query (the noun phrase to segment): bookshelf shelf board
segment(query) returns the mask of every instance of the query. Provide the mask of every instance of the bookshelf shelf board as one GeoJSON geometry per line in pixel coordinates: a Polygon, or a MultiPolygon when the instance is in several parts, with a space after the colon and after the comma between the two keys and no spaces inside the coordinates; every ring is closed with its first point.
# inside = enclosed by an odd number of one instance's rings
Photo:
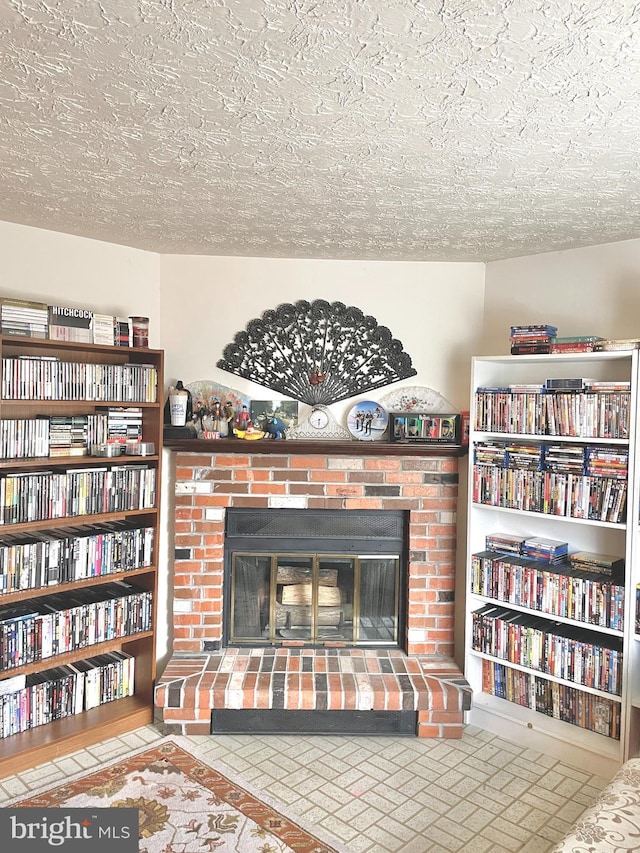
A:
{"type": "Polygon", "coordinates": [[[141,464],[158,462],[159,458],[157,455],[142,456],[126,455],[115,457],[77,456],[51,457],[39,457],[31,459],[0,459],[0,471],[41,469],[57,468],[72,469],[91,467],[101,467],[127,464],[141,464]]]}
{"type": "Polygon", "coordinates": [[[596,526],[606,528],[622,530],[626,529],[626,522],[613,522],[599,521],[577,518],[569,516],[561,516],[510,508],[506,507],[493,506],[489,504],[480,504],[472,502],[474,508],[509,514],[516,514],[520,516],[539,518],[551,521],[553,523],[567,523],[581,525],[596,526]]]}
{"type": "Polygon", "coordinates": [[[75,411],[81,409],[83,414],[95,408],[114,408],[118,409],[137,408],[157,408],[157,403],[146,401],[121,401],[109,399],[101,400],[62,400],[58,399],[44,400],[9,398],[2,398],[2,409],[19,408],[26,411],[32,409],[39,414],[45,405],[48,413],[56,414],[59,409],[63,414],[69,410],[75,411]]]}
{"type": "Polygon", "coordinates": [[[17,533],[55,529],[76,527],[80,525],[98,525],[113,521],[123,520],[133,517],[139,517],[147,515],[157,515],[157,507],[148,509],[130,510],[119,512],[93,515],[68,516],[57,518],[53,518],[30,522],[0,525],[0,540],[3,533],[17,533]]]}
{"type": "Polygon", "coordinates": [[[595,689],[579,683],[556,677],[550,674],[514,663],[504,659],[500,658],[474,650],[471,650],[470,655],[481,660],[485,660],[500,664],[512,669],[552,682],[567,686],[583,692],[595,695],[619,703],[623,700],[618,695],[595,689]]]}
{"type": "Polygon", "coordinates": [[[106,703],[96,708],[6,738],[1,741],[0,778],[15,774],[99,742],[105,738],[105,732],[114,737],[153,722],[153,696],[137,695],[106,703]]]}
{"type": "Polygon", "coordinates": [[[595,358],[601,362],[616,361],[628,361],[635,351],[634,349],[576,353],[535,354],[488,356],[475,357],[473,361],[481,361],[486,364],[506,365],[517,370],[518,365],[530,364],[547,365],[552,362],[563,367],[571,363],[582,364],[593,364],[595,358]]]}
{"type": "MultiPolygon", "coordinates": [[[[5,677],[20,674],[28,674],[41,671],[105,653],[111,651],[118,650],[130,642],[153,638],[153,629],[117,638],[88,646],[69,652],[49,657],[18,667],[1,670],[0,676],[5,677]]],[[[0,744],[4,744],[9,738],[0,739],[0,744]]]]}
{"type": "MultiPolygon", "coordinates": [[[[589,622],[572,619],[560,616],[546,611],[529,608],[515,604],[505,600],[497,599],[484,596],[472,592],[468,594],[480,604],[492,604],[508,608],[523,613],[527,613],[554,621],[599,633],[621,638],[624,636],[624,632],[606,627],[595,625],[589,622]]],[[[473,609],[478,606],[474,604],[473,609]]]]}
{"type": "Polygon", "coordinates": [[[158,349],[131,347],[124,347],[69,341],[8,335],[0,335],[0,342],[3,352],[11,353],[15,349],[22,352],[26,349],[35,351],[58,350],[62,352],[75,352],[81,355],[83,360],[87,360],[87,355],[94,353],[104,354],[111,362],[114,358],[121,359],[134,358],[139,362],[150,361],[162,355],[163,351],[158,349]]]}
{"type": "Polygon", "coordinates": [[[530,730],[536,730],[541,731],[544,724],[544,734],[565,742],[579,750],[593,751],[599,756],[607,757],[613,760],[617,760],[619,749],[619,741],[566,722],[542,715],[532,709],[521,706],[504,699],[483,693],[474,702],[475,709],[480,712],[488,712],[500,720],[500,726],[509,721],[514,721],[530,730]]]}
{"type": "Polygon", "coordinates": [[[475,435],[477,440],[503,440],[516,441],[521,443],[552,444],[596,444],[604,446],[614,446],[629,447],[628,439],[588,436],[573,436],[545,435],[526,433],[515,433],[491,431],[476,431],[475,435]]]}
{"type": "Polygon", "coordinates": [[[60,593],[82,588],[95,586],[121,580],[125,580],[146,575],[153,575],[158,569],[154,566],[148,566],[107,574],[66,583],[53,584],[43,587],[36,587],[26,590],[7,592],[0,593],[0,606],[19,601],[24,601],[54,593],[60,593]]]}

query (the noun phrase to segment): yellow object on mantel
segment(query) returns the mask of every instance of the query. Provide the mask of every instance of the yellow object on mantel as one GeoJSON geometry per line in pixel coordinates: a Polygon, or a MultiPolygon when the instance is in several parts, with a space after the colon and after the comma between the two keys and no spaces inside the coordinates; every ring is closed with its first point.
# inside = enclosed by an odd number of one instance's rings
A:
{"type": "Polygon", "coordinates": [[[233,432],[236,437],[240,439],[249,440],[254,440],[263,438],[265,434],[264,431],[250,429],[246,430],[239,430],[234,428],[233,432]]]}

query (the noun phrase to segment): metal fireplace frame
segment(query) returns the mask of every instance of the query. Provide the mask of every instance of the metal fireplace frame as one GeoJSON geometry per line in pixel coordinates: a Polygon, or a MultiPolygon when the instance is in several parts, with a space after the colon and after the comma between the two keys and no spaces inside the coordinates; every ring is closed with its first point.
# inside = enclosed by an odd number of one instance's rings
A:
{"type": "MultiPolygon", "coordinates": [[[[334,644],[351,648],[404,648],[407,607],[409,513],[399,510],[273,509],[231,508],[226,512],[225,535],[223,618],[223,645],[227,647],[301,645],[307,648],[316,648],[334,644]],[[395,579],[395,595],[397,606],[395,640],[358,639],[351,640],[341,637],[336,640],[317,638],[288,640],[269,637],[240,639],[230,635],[231,616],[234,603],[232,587],[232,557],[238,555],[309,557],[317,563],[316,555],[329,560],[336,558],[353,559],[359,566],[365,558],[399,557],[397,575],[395,579]]],[[[276,588],[272,585],[271,592],[273,597],[276,588]]],[[[356,607],[354,617],[360,613],[356,607]]]]}

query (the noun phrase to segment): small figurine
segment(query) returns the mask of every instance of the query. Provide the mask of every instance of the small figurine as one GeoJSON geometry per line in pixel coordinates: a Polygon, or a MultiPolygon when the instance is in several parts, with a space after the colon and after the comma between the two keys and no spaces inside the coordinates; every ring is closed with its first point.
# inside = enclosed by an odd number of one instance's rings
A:
{"type": "Polygon", "coordinates": [[[220,401],[216,398],[214,398],[211,404],[210,411],[212,426],[212,431],[220,433],[221,431],[221,427],[224,417],[220,401]]]}
{"type": "Polygon", "coordinates": [[[228,400],[224,406],[224,418],[226,422],[226,436],[230,438],[234,438],[233,428],[234,412],[232,400],[228,400]]]}
{"type": "Polygon", "coordinates": [[[237,412],[236,421],[236,426],[238,430],[246,430],[249,425],[251,421],[251,417],[246,405],[243,405],[241,410],[237,412]]]}
{"type": "Polygon", "coordinates": [[[286,439],[286,424],[274,414],[268,414],[266,425],[264,431],[267,437],[277,440],[286,439]]]}

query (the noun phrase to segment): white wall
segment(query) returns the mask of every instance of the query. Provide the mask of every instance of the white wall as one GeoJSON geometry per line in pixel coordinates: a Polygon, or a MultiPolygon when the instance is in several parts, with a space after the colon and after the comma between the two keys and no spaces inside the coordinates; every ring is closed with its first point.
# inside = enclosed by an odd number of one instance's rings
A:
{"type": "Polygon", "coordinates": [[[558,326],[559,336],[594,334],[604,337],[619,338],[640,337],[640,239],[583,248],[524,257],[489,263],[486,270],[483,341],[477,355],[505,354],[509,352],[509,333],[511,325],[546,322],[558,326]]]}
{"type": "Polygon", "coordinates": [[[468,409],[469,358],[478,348],[482,327],[484,264],[463,263],[367,262],[187,256],[162,256],[162,325],[168,380],[182,379],[185,383],[209,378],[256,398],[265,391],[215,367],[225,345],[231,342],[236,332],[244,330],[247,322],[282,303],[320,299],[356,306],[390,329],[411,357],[418,375],[400,384],[432,387],[461,409],[468,409]]]}
{"type": "Polygon", "coordinates": [[[150,317],[150,347],[161,347],[160,320],[160,257],[156,254],[71,235],[4,222],[0,222],[0,293],[5,296],[27,298],[74,307],[85,307],[101,313],[120,316],[141,315],[150,317]]]}

